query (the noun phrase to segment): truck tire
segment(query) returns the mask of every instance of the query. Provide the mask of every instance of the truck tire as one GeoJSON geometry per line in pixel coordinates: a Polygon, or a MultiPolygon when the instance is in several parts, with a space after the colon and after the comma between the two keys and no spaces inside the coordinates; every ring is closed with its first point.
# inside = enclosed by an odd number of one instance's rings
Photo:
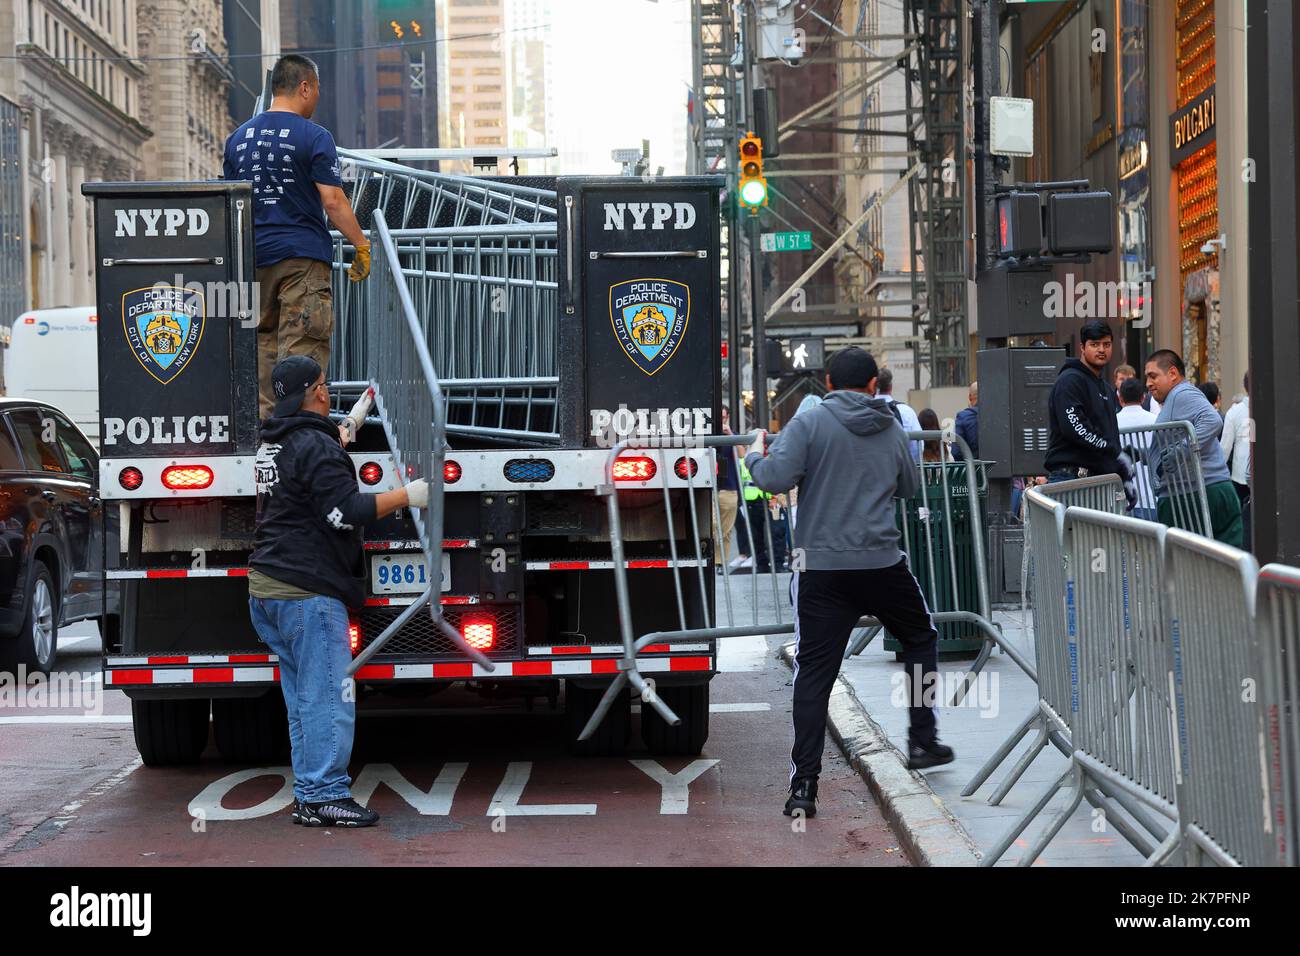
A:
{"type": "Polygon", "coordinates": [[[21,628],[13,640],[0,640],[0,671],[16,674],[19,665],[25,665],[27,675],[39,673],[46,677],[50,675],[57,653],[59,611],[58,602],[59,592],[53,574],[43,562],[36,560],[24,598],[26,610],[21,628]]]}
{"type": "Polygon", "coordinates": [[[215,698],[212,702],[213,733],[218,751],[225,762],[234,763],[267,764],[282,761],[289,754],[289,743],[287,717],[282,693],[277,688],[256,698],[215,698]]]}
{"type": "Polygon", "coordinates": [[[641,733],[643,741],[650,753],[656,755],[695,756],[700,754],[708,737],[710,684],[703,683],[691,685],[658,687],[657,693],[682,721],[677,727],[669,726],[652,706],[642,702],[641,711],[641,733]]]}
{"type": "Polygon", "coordinates": [[[206,748],[209,735],[210,699],[151,700],[132,700],[132,712],[135,738],[138,750],[146,766],[167,766],[197,762],[206,748]]]}
{"type": "Polygon", "coordinates": [[[566,681],[565,694],[565,707],[568,747],[570,752],[576,756],[619,756],[625,753],[630,739],[631,723],[631,691],[625,688],[616,699],[603,721],[589,740],[579,742],[578,737],[604,694],[606,687],[587,688],[579,686],[574,681],[566,681]]]}

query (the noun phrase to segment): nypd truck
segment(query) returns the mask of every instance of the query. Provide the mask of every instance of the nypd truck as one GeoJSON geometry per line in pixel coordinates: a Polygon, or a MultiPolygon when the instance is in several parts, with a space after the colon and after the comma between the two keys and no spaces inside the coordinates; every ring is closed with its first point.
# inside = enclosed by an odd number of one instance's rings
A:
{"type": "MultiPolygon", "coordinates": [[[[531,318],[552,331],[557,373],[549,441],[509,441],[510,429],[449,427],[442,476],[444,494],[442,552],[429,561],[407,510],[365,528],[365,606],[351,609],[350,648],[358,656],[436,581],[442,618],[492,663],[489,669],[466,656],[423,609],[384,642],[356,673],[358,711],[513,701],[530,711],[564,710],[555,720],[575,753],[610,756],[630,744],[633,701],[625,691],[590,738],[577,739],[617,671],[623,647],[606,490],[615,488],[633,633],[677,635],[640,652],[638,667],[683,722],[671,727],[651,706],[641,708],[640,734],[651,753],[698,754],[708,736],[709,684],[716,671],[716,645],[706,632],[714,604],[713,503],[716,453],[689,440],[720,432],[719,179],[554,178],[553,289],[531,318]],[[611,444],[672,439],[673,449],[628,449],[610,469],[611,444]]],[[[88,183],[83,190],[95,204],[100,495],[121,526],[104,558],[105,585],[120,596],[121,616],[104,629],[103,684],[130,697],[137,747],[148,766],[195,762],[211,743],[226,761],[280,760],[289,746],[276,660],[250,626],[246,578],[255,525],[258,406],[254,240],[250,183],[88,183]]],[[[401,486],[382,421],[372,417],[348,447],[360,490],[378,492],[401,486]]],[[[433,354],[455,317],[435,296],[415,296],[433,354]]],[[[331,380],[339,417],[367,382],[331,380]]],[[[357,330],[335,329],[333,368],[346,359],[357,330]]],[[[341,249],[334,268],[335,310],[348,290],[341,249]]],[[[461,413],[454,381],[444,383],[453,424],[461,413]]],[[[364,229],[370,215],[355,202],[364,229]]]]}

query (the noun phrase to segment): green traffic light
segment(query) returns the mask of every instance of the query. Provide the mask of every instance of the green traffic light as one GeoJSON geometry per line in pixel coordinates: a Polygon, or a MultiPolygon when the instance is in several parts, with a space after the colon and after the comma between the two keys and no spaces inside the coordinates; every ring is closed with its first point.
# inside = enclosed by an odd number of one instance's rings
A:
{"type": "Polygon", "coordinates": [[[767,188],[763,180],[751,180],[742,184],[740,191],[741,202],[749,206],[761,206],[767,198],[767,188]]]}

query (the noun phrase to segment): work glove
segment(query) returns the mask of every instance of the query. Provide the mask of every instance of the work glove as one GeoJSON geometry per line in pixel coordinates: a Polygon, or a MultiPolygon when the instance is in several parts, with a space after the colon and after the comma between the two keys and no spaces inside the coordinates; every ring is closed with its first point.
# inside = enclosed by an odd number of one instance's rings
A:
{"type": "Polygon", "coordinates": [[[348,271],[348,278],[354,282],[360,282],[369,276],[371,268],[371,245],[368,243],[363,246],[356,247],[354,260],[348,271]]]}
{"type": "Polygon", "coordinates": [[[1121,452],[1117,459],[1117,464],[1127,502],[1127,510],[1132,511],[1138,503],[1138,490],[1136,469],[1129,455],[1121,452]]]}
{"type": "Polygon", "coordinates": [[[367,388],[361,397],[354,405],[340,425],[340,435],[345,446],[355,439],[357,433],[364,423],[373,404],[374,398],[373,388],[367,388]]]}
{"type": "Polygon", "coordinates": [[[765,443],[766,435],[764,430],[760,429],[756,431],[757,437],[746,453],[746,457],[750,454],[756,453],[760,455],[766,455],[766,445],[765,443]]]}
{"type": "Polygon", "coordinates": [[[407,492],[407,506],[424,509],[428,507],[429,488],[428,483],[425,479],[416,479],[405,486],[407,492]]]}

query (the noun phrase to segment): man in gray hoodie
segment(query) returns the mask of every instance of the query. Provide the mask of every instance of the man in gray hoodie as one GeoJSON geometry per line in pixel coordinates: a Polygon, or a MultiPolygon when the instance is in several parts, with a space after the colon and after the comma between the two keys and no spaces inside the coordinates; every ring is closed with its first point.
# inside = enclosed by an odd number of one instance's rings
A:
{"type": "Polygon", "coordinates": [[[820,405],[791,419],[766,453],[762,433],[745,461],[755,483],[766,492],[781,493],[799,485],[799,515],[795,530],[792,593],[797,624],[793,695],[794,745],[791,758],[791,787],[784,813],[814,816],[829,697],[852,630],[861,616],[875,616],[904,646],[902,657],[909,686],[909,766],[916,770],[952,762],[954,751],[938,742],[932,698],[937,691],[937,633],[923,595],[900,547],[893,498],[911,496],[919,487],[919,471],[892,403],[875,396],[879,368],[870,354],[854,346],[839,352],[828,362],[827,387],[832,391],[820,405]]]}

